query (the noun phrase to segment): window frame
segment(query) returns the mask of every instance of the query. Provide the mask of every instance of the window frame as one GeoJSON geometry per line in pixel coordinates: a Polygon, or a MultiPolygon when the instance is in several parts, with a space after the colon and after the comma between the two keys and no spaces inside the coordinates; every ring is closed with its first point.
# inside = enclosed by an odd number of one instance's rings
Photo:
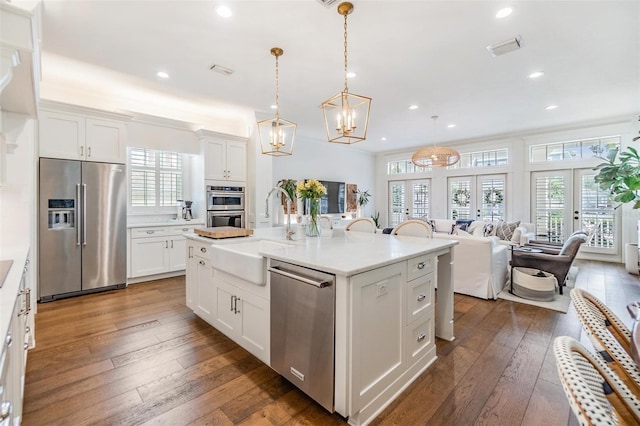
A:
{"type": "Polygon", "coordinates": [[[180,179],[179,192],[175,198],[178,199],[184,199],[185,191],[185,182],[187,178],[186,160],[181,152],[162,150],[136,146],[127,148],[127,176],[128,180],[127,187],[128,191],[127,206],[129,214],[174,214],[176,211],[177,201],[165,206],[159,205],[162,195],[162,186],[161,182],[162,176],[169,172],[179,173],[180,179]],[[154,170],[154,178],[155,205],[147,206],[133,205],[133,183],[132,178],[134,170],[154,170]],[[155,157],[155,165],[151,167],[132,166],[132,156],[135,152],[140,150],[153,153],[155,157]],[[177,169],[161,167],[161,163],[160,158],[162,154],[176,155],[179,164],[177,169]]]}

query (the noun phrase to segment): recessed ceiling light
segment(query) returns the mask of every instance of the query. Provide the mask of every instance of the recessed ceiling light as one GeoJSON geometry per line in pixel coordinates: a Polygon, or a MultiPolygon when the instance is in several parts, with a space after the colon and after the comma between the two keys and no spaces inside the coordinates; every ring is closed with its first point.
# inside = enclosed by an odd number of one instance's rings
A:
{"type": "Polygon", "coordinates": [[[346,78],[355,78],[357,74],[354,72],[348,72],[346,76],[348,77],[346,78]]]}
{"type": "Polygon", "coordinates": [[[277,105],[274,104],[269,107],[272,109],[277,109],[277,105]]]}
{"type": "Polygon", "coordinates": [[[217,8],[216,11],[218,15],[224,18],[228,18],[231,17],[232,13],[230,9],[226,6],[222,5],[217,8]]]}
{"type": "Polygon", "coordinates": [[[501,19],[507,17],[511,15],[513,11],[512,8],[506,7],[507,8],[500,9],[496,14],[496,18],[501,19]]]}
{"type": "Polygon", "coordinates": [[[552,110],[558,108],[558,105],[550,105],[544,108],[547,110],[552,110]]]}
{"type": "Polygon", "coordinates": [[[417,105],[410,105],[409,108],[410,110],[414,110],[419,108],[419,106],[417,105]]]}
{"type": "Polygon", "coordinates": [[[531,73],[529,76],[530,79],[536,79],[541,77],[545,74],[544,73],[543,71],[538,71],[531,73]]]}
{"type": "Polygon", "coordinates": [[[169,78],[169,74],[168,73],[163,71],[158,71],[156,75],[160,78],[167,79],[169,78]]]}
{"type": "Polygon", "coordinates": [[[452,123],[450,124],[448,124],[447,127],[450,128],[455,128],[456,126],[456,124],[452,123]]]}
{"type": "Polygon", "coordinates": [[[382,137],[381,140],[381,141],[385,141],[388,139],[386,137],[382,137]]]}

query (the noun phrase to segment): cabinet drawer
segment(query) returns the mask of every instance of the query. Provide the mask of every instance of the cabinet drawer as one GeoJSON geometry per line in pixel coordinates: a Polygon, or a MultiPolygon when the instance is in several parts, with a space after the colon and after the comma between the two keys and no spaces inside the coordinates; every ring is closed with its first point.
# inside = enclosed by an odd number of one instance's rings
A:
{"type": "Polygon", "coordinates": [[[423,316],[421,320],[409,325],[405,329],[405,345],[407,361],[408,366],[412,365],[426,353],[435,348],[434,331],[434,324],[433,309],[431,312],[423,316]]]}
{"type": "Polygon", "coordinates": [[[196,226],[194,225],[183,225],[179,226],[173,226],[168,228],[168,235],[181,235],[185,233],[192,233],[194,230],[196,226]]]}
{"type": "Polygon", "coordinates": [[[196,256],[204,259],[211,260],[211,253],[210,244],[198,242],[190,239],[187,245],[188,247],[188,257],[196,256]]]}
{"type": "Polygon", "coordinates": [[[433,273],[435,260],[433,256],[429,255],[425,255],[423,256],[419,256],[408,260],[407,280],[410,281],[414,279],[425,275],[431,272],[433,273]]]}
{"type": "Polygon", "coordinates": [[[434,306],[433,302],[435,282],[434,273],[430,273],[407,283],[406,314],[406,324],[410,324],[423,313],[434,306]]]}
{"type": "Polygon", "coordinates": [[[131,228],[131,238],[145,238],[152,237],[163,236],[167,235],[167,228],[161,227],[146,227],[142,228],[131,228]]]}

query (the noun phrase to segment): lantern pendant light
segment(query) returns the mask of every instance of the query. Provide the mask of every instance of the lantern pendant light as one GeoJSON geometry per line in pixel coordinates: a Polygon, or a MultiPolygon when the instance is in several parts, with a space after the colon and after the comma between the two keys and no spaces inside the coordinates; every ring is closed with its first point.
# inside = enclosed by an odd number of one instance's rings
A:
{"type": "Polygon", "coordinates": [[[460,160],[460,155],[457,150],[450,148],[437,146],[435,140],[435,129],[438,116],[435,115],[431,117],[434,124],[434,142],[432,146],[422,148],[415,152],[412,157],[412,161],[416,166],[426,168],[447,167],[455,164],[460,160]]]}
{"type": "Polygon", "coordinates": [[[275,56],[276,60],[275,72],[276,82],[275,102],[276,110],[275,117],[264,120],[258,122],[258,128],[260,139],[262,154],[274,156],[285,156],[292,155],[295,135],[297,125],[290,121],[281,118],[279,114],[279,93],[278,58],[283,55],[283,50],[278,47],[271,48],[271,54],[275,56]]]}
{"type": "Polygon", "coordinates": [[[354,94],[349,92],[347,80],[348,62],[347,46],[347,17],[353,10],[353,4],[348,2],[342,2],[337,9],[339,14],[344,16],[344,86],[343,91],[322,103],[327,136],[329,142],[347,144],[351,144],[365,140],[368,126],[371,101],[369,97],[354,94]]]}

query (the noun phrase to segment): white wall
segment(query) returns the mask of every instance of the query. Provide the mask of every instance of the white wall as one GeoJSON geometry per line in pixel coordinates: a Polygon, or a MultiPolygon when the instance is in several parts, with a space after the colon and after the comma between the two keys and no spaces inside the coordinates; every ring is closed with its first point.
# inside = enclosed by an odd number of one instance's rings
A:
{"type": "Polygon", "coordinates": [[[34,217],[36,198],[34,148],[35,132],[35,121],[24,115],[2,112],[2,126],[1,130],[7,137],[6,143],[15,145],[9,149],[5,161],[6,171],[4,185],[0,186],[0,248],[10,246],[14,244],[28,242],[32,248],[32,259],[36,232],[34,217]]]}
{"type": "MultiPolygon", "coordinates": [[[[375,188],[375,155],[358,149],[358,144],[352,145],[347,145],[331,143],[325,141],[296,139],[292,156],[273,158],[273,171],[269,187],[275,186],[280,179],[293,179],[297,180],[312,179],[343,182],[350,184],[356,184],[360,190],[369,190],[372,195],[370,202],[364,209],[364,216],[369,217],[374,214],[374,208],[377,195],[375,188]]],[[[277,205],[275,196],[270,205],[272,210],[277,205]]],[[[264,210],[264,205],[258,208],[264,210]]],[[[368,142],[364,141],[359,144],[365,144],[368,142]]]]}

